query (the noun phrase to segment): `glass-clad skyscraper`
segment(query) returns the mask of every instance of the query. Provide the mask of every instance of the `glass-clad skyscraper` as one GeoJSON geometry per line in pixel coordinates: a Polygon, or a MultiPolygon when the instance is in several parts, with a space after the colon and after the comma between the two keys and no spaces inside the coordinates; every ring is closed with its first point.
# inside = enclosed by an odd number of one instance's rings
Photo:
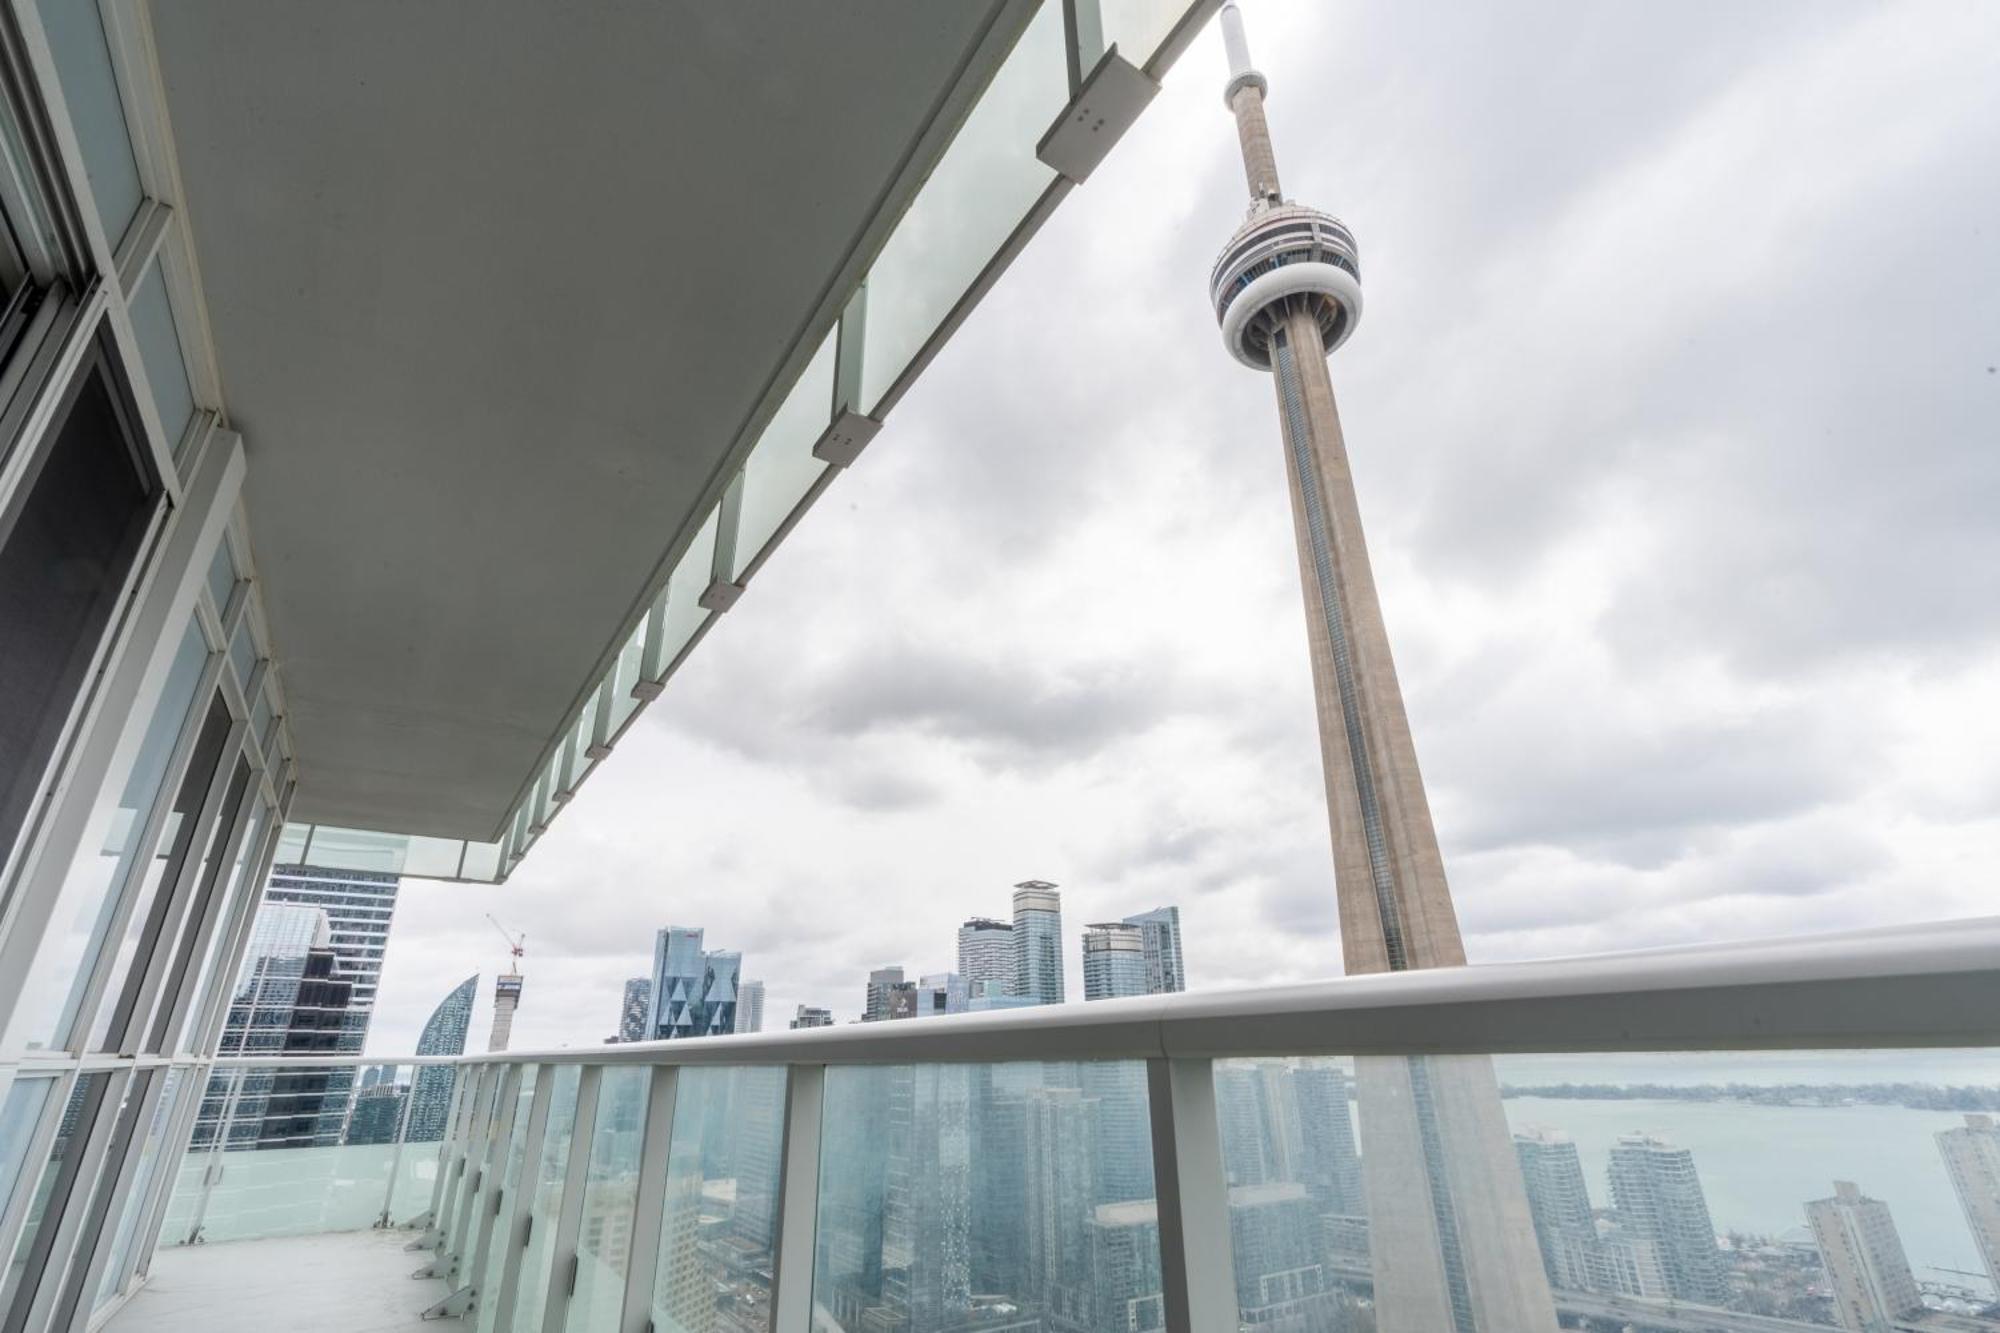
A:
{"type": "Polygon", "coordinates": [[[1015,979],[1013,993],[1043,1004],[1061,1004],[1064,999],[1064,978],[1062,956],[1060,895],[1055,884],[1046,881],[1030,880],[1015,885],[1013,896],[1013,924],[1012,937],[1015,979]]]}
{"type": "Polygon", "coordinates": [[[1138,926],[1123,923],[1101,923],[1088,926],[1083,936],[1082,968],[1086,1001],[1148,994],[1148,969],[1143,936],[1138,926]]]}
{"type": "MultiPolygon", "coordinates": [[[[442,1139],[449,1116],[454,1084],[454,1072],[449,1066],[419,1066],[414,1076],[407,1119],[406,1138],[412,1142],[430,1142],[442,1139]]],[[[473,974],[445,996],[436,1007],[421,1030],[415,1053],[419,1055],[452,1055],[463,1054],[477,992],[478,974],[473,974]]]]}

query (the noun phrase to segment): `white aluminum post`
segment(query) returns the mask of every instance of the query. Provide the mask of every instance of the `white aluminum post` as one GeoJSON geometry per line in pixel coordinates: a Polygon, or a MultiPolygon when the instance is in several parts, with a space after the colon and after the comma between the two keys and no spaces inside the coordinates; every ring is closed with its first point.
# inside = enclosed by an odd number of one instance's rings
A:
{"type": "Polygon", "coordinates": [[[551,1267],[544,1308],[537,1323],[534,1311],[523,1311],[527,1322],[516,1321],[522,1328],[547,1333],[562,1333],[565,1310],[573,1290],[584,1195],[592,1153],[598,1097],[603,1066],[585,1066],[580,1076],[575,1122],[562,1198],[548,1260],[551,1267]]]}
{"type": "Polygon", "coordinates": [[[493,1125],[481,1170],[480,1190],[474,1199],[478,1207],[470,1213],[465,1265],[453,1264],[454,1282],[462,1287],[476,1282],[484,1270],[504,1184],[505,1165],[517,1127],[516,1122],[522,1084],[532,1065],[509,1065],[500,1095],[501,1101],[492,1119],[493,1125]]]}
{"type": "Polygon", "coordinates": [[[555,1087],[557,1065],[544,1064],[537,1067],[537,1077],[524,1137],[521,1164],[511,1187],[503,1195],[497,1228],[501,1250],[497,1267],[489,1262],[485,1272],[475,1274],[475,1282],[491,1273],[494,1279],[475,1288],[473,1304],[475,1312],[497,1301],[496,1316],[489,1326],[499,1329],[510,1329],[518,1276],[531,1222],[535,1186],[539,1181],[544,1144],[555,1087]]]}
{"type": "Polygon", "coordinates": [[[649,1092],[636,1191],[620,1333],[648,1333],[652,1329],[651,1310],[659,1250],[678,1087],[678,1068],[669,1064],[653,1068],[649,1092]]]}
{"type": "Polygon", "coordinates": [[[473,1110],[465,1142],[464,1165],[459,1177],[448,1242],[440,1247],[445,1263],[441,1276],[454,1281],[462,1270],[472,1226],[483,1191],[490,1152],[502,1106],[509,1099],[518,1065],[485,1065],[486,1078],[473,1110]]]}
{"type": "Polygon", "coordinates": [[[451,1131],[455,1169],[446,1187],[445,1208],[438,1221],[440,1267],[447,1268],[456,1259],[463,1214],[468,1203],[477,1167],[474,1156],[479,1136],[484,1132],[484,1121],[503,1070],[497,1065],[481,1065],[476,1068],[474,1084],[461,1108],[462,1120],[451,1131]]]}
{"type": "Polygon", "coordinates": [[[232,1071],[235,1076],[228,1081],[217,1125],[210,1147],[210,1160],[204,1167],[201,1186],[194,1212],[190,1220],[187,1244],[198,1243],[214,1187],[221,1180],[223,1173],[222,1154],[227,1150],[227,1139],[243,1086],[250,1072],[247,1068],[239,1067],[232,1071]]]}
{"type": "Polygon", "coordinates": [[[773,1238],[773,1329],[778,1333],[807,1333],[811,1324],[824,1092],[825,1065],[792,1065],[787,1072],[785,1109],[780,1150],[781,1171],[776,1233],[773,1238]]]}
{"type": "MultiPolygon", "coordinates": [[[[444,1243],[444,1229],[448,1221],[450,1190],[453,1173],[458,1164],[457,1135],[462,1110],[484,1071],[484,1066],[455,1066],[454,1086],[451,1107],[445,1122],[445,1131],[438,1144],[439,1166],[433,1189],[428,1229],[440,1249],[444,1243]]],[[[414,1066],[410,1096],[414,1100],[419,1066],[414,1066]]]]}
{"type": "MultiPolygon", "coordinates": [[[[213,1068],[204,1062],[184,1067],[191,1081],[185,1104],[177,1110],[174,1121],[169,1125],[163,1148],[163,1165],[170,1162],[171,1168],[156,1172],[152,1199],[140,1220],[138,1233],[135,1238],[131,1271],[136,1274],[148,1272],[152,1258],[161,1241],[165,1214],[177,1189],[181,1173],[186,1165],[187,1145],[191,1139],[193,1125],[198,1118],[213,1068]]],[[[204,1160],[204,1175],[208,1164],[204,1160]]]]}
{"type": "Polygon", "coordinates": [[[1215,1333],[1236,1328],[1238,1322],[1226,1178],[1221,1150],[1211,1062],[1204,1059],[1156,1058],[1147,1061],[1165,1333],[1215,1333]]]}
{"type": "MultiPolygon", "coordinates": [[[[402,1104],[398,1114],[395,1144],[391,1159],[391,1168],[383,1200],[383,1206],[377,1224],[378,1228],[387,1229],[395,1225],[392,1217],[396,1190],[407,1148],[407,1135],[411,1110],[415,1102],[414,1089],[416,1070],[422,1067],[412,1065],[411,1091],[401,1098],[402,1104]]],[[[395,1066],[391,1066],[391,1082],[393,1087],[395,1066]]]]}

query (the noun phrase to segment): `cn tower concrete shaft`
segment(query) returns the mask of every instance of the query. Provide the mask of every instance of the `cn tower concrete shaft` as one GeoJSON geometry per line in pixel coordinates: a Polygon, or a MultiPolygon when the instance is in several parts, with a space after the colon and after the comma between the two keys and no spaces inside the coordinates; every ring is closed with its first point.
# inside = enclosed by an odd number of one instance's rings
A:
{"type": "MultiPolygon", "coordinates": [[[[1242,363],[1272,372],[1278,402],[1305,604],[1346,972],[1373,973],[1464,964],[1464,952],[1375,586],[1326,358],[1353,330],[1361,311],[1359,254],[1350,231],[1337,219],[1283,199],[1264,104],[1266,81],[1250,64],[1238,8],[1229,2],[1221,13],[1232,73],[1224,98],[1236,118],[1251,206],[1249,218],[1226,245],[1210,283],[1228,349],[1242,363]]],[[[1485,1056],[1363,1056],[1354,1062],[1378,1333],[1549,1333],[1557,1319],[1492,1064],[1485,1056]]]]}

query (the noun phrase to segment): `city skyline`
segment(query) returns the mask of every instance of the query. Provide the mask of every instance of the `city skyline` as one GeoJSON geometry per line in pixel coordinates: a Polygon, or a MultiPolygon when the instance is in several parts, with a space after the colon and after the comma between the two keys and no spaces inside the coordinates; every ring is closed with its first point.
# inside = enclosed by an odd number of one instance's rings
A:
{"type": "MultiPolygon", "coordinates": [[[[1996,261],[1969,231],[1993,188],[1954,166],[2000,152],[1994,120],[1969,101],[1992,12],[1947,7],[1914,28],[1862,7],[1773,5],[1748,27],[1709,7],[1567,30],[1576,99],[1605,109],[1584,125],[1511,82],[1542,59],[1559,11],[1472,16],[1450,34],[1391,13],[1257,3],[1258,57],[1284,100],[1277,128],[1289,192],[1339,209],[1362,234],[1372,301],[1340,368],[1364,503],[1395,644],[1472,958],[1487,961],[1977,914],[2000,827],[1954,794],[1987,789],[1999,751],[1962,721],[1992,689],[1988,525],[1963,502],[1992,492],[1989,457],[1955,447],[1988,410],[1966,298],[1996,261]],[[1845,236],[1877,246],[1862,299],[1889,321],[1872,347],[1834,340],[1811,293],[1852,277],[1845,236]],[[1640,323],[1630,313],[1693,237],[1706,258],[1683,293],[1640,323]],[[1889,44],[1900,54],[1860,90],[1842,76],[1848,55],[1889,44]],[[1883,419],[1886,404],[1937,404],[1914,434],[1883,419]],[[1920,229],[1886,229],[1884,197],[1929,219],[1920,229]],[[1738,126],[1729,154],[1704,151],[1721,123],[1738,126]],[[1888,575],[1907,592],[1878,616],[1888,575]]],[[[1088,188],[1078,190],[901,406],[897,434],[844,477],[839,507],[803,527],[553,830],[507,891],[540,955],[514,1045],[596,1040],[627,968],[612,961],[683,886],[729,885],[706,923],[758,961],[776,1012],[846,999],[854,962],[910,958],[965,914],[991,910],[988,866],[1016,864],[1069,886],[1078,922],[1171,897],[1206,945],[1204,987],[1323,977],[1337,940],[1323,904],[1324,812],[1298,797],[1315,769],[1291,533],[1261,501],[1278,475],[1267,437],[1234,424],[1270,410],[1269,388],[1217,355],[1212,317],[1190,282],[1235,218],[1236,148],[1215,96],[1221,44],[1211,29],[1088,188]],[[1085,377],[1052,323],[1105,350],[1085,377]],[[1138,295],[1152,315],[1137,339],[1114,316],[1138,295]],[[670,835],[653,812],[674,791],[670,835]]],[[[491,931],[450,887],[408,883],[387,974],[407,1050],[429,998],[421,977],[490,967],[491,931]]]]}

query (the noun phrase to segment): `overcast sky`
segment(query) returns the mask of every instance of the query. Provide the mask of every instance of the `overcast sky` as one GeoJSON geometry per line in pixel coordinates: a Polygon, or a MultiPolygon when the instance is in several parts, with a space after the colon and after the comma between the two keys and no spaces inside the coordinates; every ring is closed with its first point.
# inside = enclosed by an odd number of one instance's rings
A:
{"type": "MultiPolygon", "coordinates": [[[[1464,8],[1255,0],[1246,6],[1288,194],[1342,216],[1360,239],[1368,312],[1332,367],[1392,639],[1471,960],[1482,962],[1993,913],[2000,828],[2000,4],[1556,4],[1464,8]]],[[[1079,998],[1081,926],[1170,902],[1181,907],[1191,985],[1204,988],[1334,976],[1341,958],[1301,600],[1272,386],[1225,355],[1204,297],[1208,267],[1245,208],[1218,35],[1190,48],[1139,125],[1051,222],[503,889],[407,882],[389,947],[371,1049],[408,1050],[428,1009],[463,975],[483,974],[471,1045],[484,1048],[491,976],[506,955],[485,911],[529,936],[516,1047],[594,1043],[614,1031],[623,978],[646,972],[659,925],[698,925],[768,984],[767,1029],[807,1002],[855,1016],[870,967],[950,970],[960,919],[1009,912],[1009,885],[1032,876],[1062,884],[1070,994],[1079,998]]]]}

